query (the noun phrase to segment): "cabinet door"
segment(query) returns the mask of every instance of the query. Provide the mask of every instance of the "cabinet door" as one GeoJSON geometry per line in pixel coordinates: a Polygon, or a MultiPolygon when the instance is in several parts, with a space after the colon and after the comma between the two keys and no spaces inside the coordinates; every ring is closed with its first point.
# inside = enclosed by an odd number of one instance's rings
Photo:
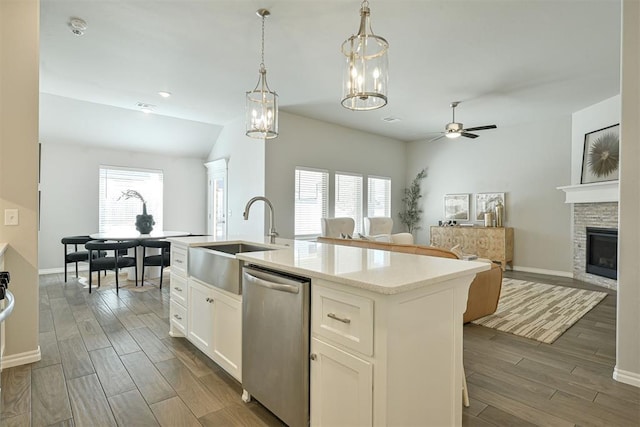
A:
{"type": "Polygon", "coordinates": [[[372,384],[372,364],[331,345],[312,337],[311,344],[311,351],[312,355],[311,368],[311,426],[372,426],[373,389],[372,384]]]}
{"type": "Polygon", "coordinates": [[[211,357],[224,369],[239,381],[241,381],[242,337],[242,301],[230,297],[216,290],[211,290],[214,301],[214,317],[212,326],[213,330],[213,340],[211,344],[212,353],[211,357]]]}
{"type": "Polygon", "coordinates": [[[211,290],[204,286],[190,280],[188,292],[188,319],[187,324],[189,340],[207,355],[211,357],[211,345],[213,338],[214,308],[214,300],[211,294],[211,290]]]}

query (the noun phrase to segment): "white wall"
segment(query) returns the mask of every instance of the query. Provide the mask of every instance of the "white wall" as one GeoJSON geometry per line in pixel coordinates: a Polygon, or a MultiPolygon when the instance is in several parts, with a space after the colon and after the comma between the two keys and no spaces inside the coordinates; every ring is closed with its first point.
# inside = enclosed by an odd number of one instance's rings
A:
{"type": "Polygon", "coordinates": [[[572,146],[571,169],[571,185],[581,184],[582,165],[584,150],[584,142],[585,134],[619,123],[620,123],[621,107],[621,99],[620,94],[610,98],[572,114],[572,146]]]}
{"type": "Polygon", "coordinates": [[[243,220],[242,214],[245,206],[249,199],[255,196],[264,196],[265,156],[265,141],[246,137],[245,132],[244,115],[225,126],[209,154],[208,160],[216,160],[222,158],[228,159],[227,168],[227,232],[229,236],[240,235],[264,235],[264,207],[262,203],[257,203],[251,207],[250,217],[248,221],[243,220]]]}
{"type": "Polygon", "coordinates": [[[448,193],[471,193],[471,216],[474,214],[473,193],[494,192],[505,192],[506,225],[515,229],[514,267],[523,270],[569,275],[572,268],[571,252],[572,248],[570,206],[565,204],[563,194],[555,188],[566,184],[570,181],[571,135],[571,116],[566,116],[515,126],[500,126],[495,130],[481,132],[481,136],[474,140],[463,138],[453,140],[443,139],[434,142],[418,141],[409,144],[407,154],[407,180],[411,179],[422,167],[427,167],[427,176],[423,182],[423,229],[419,231],[417,242],[423,244],[429,244],[429,226],[436,225],[443,217],[443,196],[448,193]]]}
{"type": "Polygon", "coordinates": [[[47,143],[46,135],[42,135],[41,204],[41,218],[39,238],[40,270],[64,267],[60,239],[65,236],[89,234],[98,232],[98,187],[99,165],[106,165],[163,170],[164,206],[163,213],[164,229],[184,231],[200,234],[205,232],[206,200],[206,170],[203,159],[177,157],[154,154],[125,151],[71,144],[59,144],[47,143]]]}
{"type": "Polygon", "coordinates": [[[640,68],[640,3],[635,0],[624,0],[623,5],[622,78],[621,92],[622,96],[619,224],[619,247],[617,335],[616,367],[614,373],[615,379],[640,387],[640,264],[637,257],[640,252],[640,226],[638,222],[640,215],[640,173],[638,169],[640,162],[640,86],[639,82],[640,68]]]}
{"type": "MultiPolygon", "coordinates": [[[[394,229],[398,230],[402,228],[397,215],[401,205],[402,191],[406,184],[405,177],[405,156],[406,144],[400,141],[316,120],[282,112],[280,112],[279,137],[266,143],[266,194],[274,205],[276,212],[276,229],[282,237],[292,238],[294,234],[294,185],[295,167],[299,166],[327,169],[331,172],[337,171],[359,173],[365,176],[370,175],[391,177],[392,215],[394,219],[394,229]]],[[[366,199],[366,186],[363,190],[366,199]]]]}

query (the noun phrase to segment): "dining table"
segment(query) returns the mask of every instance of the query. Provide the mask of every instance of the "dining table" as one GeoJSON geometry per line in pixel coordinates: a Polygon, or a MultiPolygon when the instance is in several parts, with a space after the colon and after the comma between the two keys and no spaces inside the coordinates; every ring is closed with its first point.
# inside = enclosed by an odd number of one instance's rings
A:
{"type": "MultiPolygon", "coordinates": [[[[130,229],[121,229],[95,233],[89,235],[90,238],[96,240],[106,240],[117,241],[134,240],[163,239],[173,237],[182,237],[191,235],[193,233],[182,231],[160,230],[153,230],[148,234],[142,234],[133,227],[130,229]]],[[[146,267],[144,278],[142,271],[144,252],[145,247],[140,246],[135,247],[137,259],[138,280],[141,284],[145,278],[149,279],[160,277],[160,267],[146,267]]],[[[129,267],[128,280],[132,281],[136,279],[135,273],[135,269],[129,267]]],[[[160,253],[160,249],[154,248],[146,248],[151,255],[160,253]]],[[[131,257],[135,253],[129,253],[131,257]]]]}

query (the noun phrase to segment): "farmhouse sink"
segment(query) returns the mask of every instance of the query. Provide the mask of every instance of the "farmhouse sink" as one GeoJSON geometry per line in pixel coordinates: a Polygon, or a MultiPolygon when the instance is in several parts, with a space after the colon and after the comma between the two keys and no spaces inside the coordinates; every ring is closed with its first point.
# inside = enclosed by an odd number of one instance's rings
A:
{"type": "Polygon", "coordinates": [[[235,256],[238,253],[264,251],[274,250],[275,248],[253,244],[243,243],[226,243],[223,244],[189,248],[188,261],[188,275],[208,284],[235,294],[242,294],[242,288],[241,284],[242,264],[235,256]]]}
{"type": "Polygon", "coordinates": [[[223,252],[229,254],[234,255],[238,253],[251,252],[264,251],[273,250],[274,248],[252,244],[244,243],[233,243],[229,244],[225,244],[206,246],[202,247],[204,248],[219,252],[223,252]]]}

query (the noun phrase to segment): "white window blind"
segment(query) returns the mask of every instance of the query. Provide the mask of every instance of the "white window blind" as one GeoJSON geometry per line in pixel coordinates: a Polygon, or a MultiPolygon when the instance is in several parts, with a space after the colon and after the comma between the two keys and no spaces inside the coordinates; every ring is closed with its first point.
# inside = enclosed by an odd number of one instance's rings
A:
{"type": "Polygon", "coordinates": [[[320,218],[328,216],[328,186],[329,176],[328,171],[301,168],[297,167],[295,171],[295,236],[302,236],[321,235],[321,225],[320,218]]]}
{"type": "Polygon", "coordinates": [[[363,196],[362,192],[363,180],[362,176],[357,174],[335,173],[335,217],[349,217],[354,219],[355,223],[354,233],[362,233],[363,209],[363,196]]]}
{"type": "Polygon", "coordinates": [[[367,217],[391,217],[391,179],[382,177],[370,177],[368,179],[368,196],[367,217]]]}
{"type": "Polygon", "coordinates": [[[153,215],[155,223],[154,230],[163,230],[163,172],[156,170],[133,169],[110,166],[100,166],[99,177],[99,232],[109,232],[130,231],[135,228],[136,216],[143,212],[143,204],[139,199],[133,198],[126,199],[121,197],[123,192],[130,190],[134,190],[141,194],[146,203],[147,213],[153,215]]]}

